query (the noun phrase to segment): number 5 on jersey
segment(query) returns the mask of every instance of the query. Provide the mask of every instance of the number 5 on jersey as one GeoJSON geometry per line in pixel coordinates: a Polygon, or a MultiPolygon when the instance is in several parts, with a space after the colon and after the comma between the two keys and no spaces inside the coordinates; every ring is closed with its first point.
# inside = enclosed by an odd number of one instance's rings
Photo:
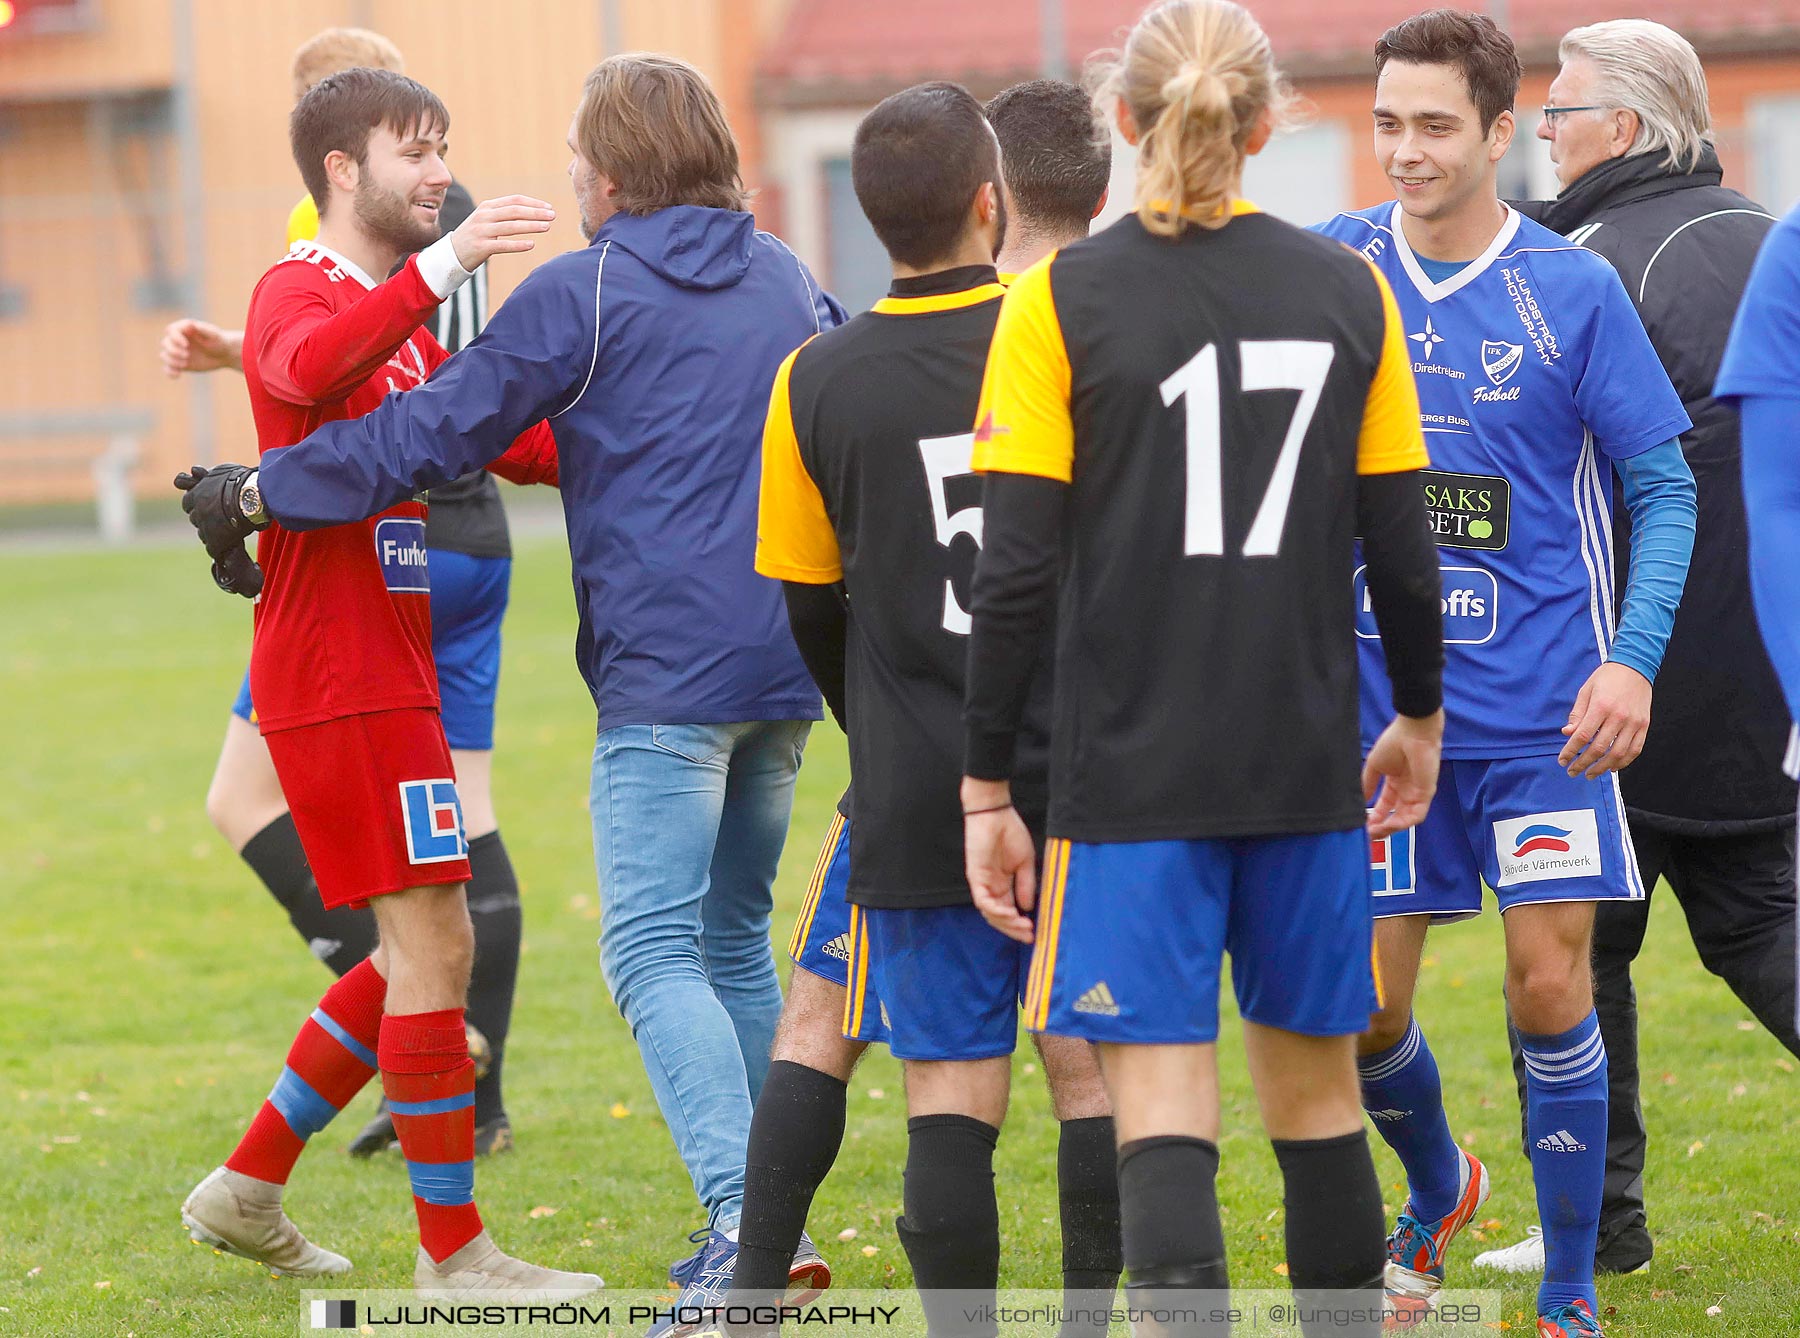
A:
{"type": "MultiPolygon", "coordinates": [[[[982,540],[983,515],[980,506],[968,506],[951,513],[948,498],[948,480],[954,476],[971,474],[974,433],[922,439],[919,443],[929,491],[937,541],[948,549],[958,535],[967,535],[979,546],[982,540]]],[[[953,581],[946,578],[942,622],[943,629],[958,635],[969,635],[973,619],[956,598],[953,581]]]]}

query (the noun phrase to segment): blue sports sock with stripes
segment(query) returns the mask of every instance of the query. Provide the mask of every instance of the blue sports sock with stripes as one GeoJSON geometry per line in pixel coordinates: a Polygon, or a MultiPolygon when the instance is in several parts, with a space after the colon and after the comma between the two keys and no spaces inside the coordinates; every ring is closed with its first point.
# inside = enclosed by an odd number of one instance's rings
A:
{"type": "Polygon", "coordinates": [[[1437,1064],[1414,1017],[1401,1041],[1390,1049],[1357,1059],[1363,1104],[1377,1130],[1405,1166],[1412,1212],[1423,1223],[1432,1223],[1449,1214],[1457,1204],[1463,1160],[1448,1127],[1437,1064]]]}
{"type": "Polygon", "coordinates": [[[1527,1125],[1545,1252],[1545,1273],[1537,1298],[1540,1311],[1581,1298],[1598,1314],[1594,1277],[1594,1260],[1605,1170],[1608,1099],[1608,1063],[1596,1015],[1592,1011],[1578,1024],[1564,1033],[1548,1035],[1519,1034],[1527,1075],[1527,1125]]]}

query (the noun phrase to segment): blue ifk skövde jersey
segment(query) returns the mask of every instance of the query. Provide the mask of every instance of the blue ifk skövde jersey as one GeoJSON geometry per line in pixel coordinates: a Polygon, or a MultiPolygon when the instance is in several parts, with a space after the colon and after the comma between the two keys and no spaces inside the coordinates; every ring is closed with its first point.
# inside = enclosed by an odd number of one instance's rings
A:
{"type": "MultiPolygon", "coordinates": [[[[1606,657],[1614,632],[1610,460],[1629,458],[1687,431],[1691,424],[1615,272],[1605,260],[1512,211],[1484,254],[1441,283],[1431,281],[1404,239],[1397,202],[1334,217],[1316,228],[1361,252],[1381,270],[1394,290],[1412,353],[1431,468],[1424,476],[1428,512],[1440,550],[1446,660],[1444,757],[1476,759],[1554,754],[1566,740],[1561,732],[1583,682],[1606,657]]],[[[1355,578],[1365,747],[1392,718],[1390,686],[1360,563],[1355,578]]]]}

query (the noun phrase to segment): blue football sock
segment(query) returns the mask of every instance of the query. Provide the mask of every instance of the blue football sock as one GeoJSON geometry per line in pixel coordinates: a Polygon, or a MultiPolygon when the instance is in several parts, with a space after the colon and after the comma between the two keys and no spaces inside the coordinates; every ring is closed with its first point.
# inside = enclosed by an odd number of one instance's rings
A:
{"type": "Polygon", "coordinates": [[[1581,1298],[1598,1313],[1594,1276],[1594,1259],[1605,1169],[1607,1122],[1608,1065],[1596,1014],[1591,1011],[1584,1020],[1566,1032],[1552,1035],[1519,1034],[1527,1073],[1527,1124],[1539,1212],[1544,1234],[1545,1273],[1538,1295],[1539,1311],[1581,1298]]]}
{"type": "Polygon", "coordinates": [[[1400,1159],[1407,1173],[1409,1194],[1414,1215],[1423,1223],[1435,1222],[1453,1211],[1459,1195],[1462,1158],[1449,1130],[1443,1104],[1440,1078],[1435,1060],[1414,1017],[1403,1040],[1390,1049],[1357,1059],[1363,1104],[1379,1133],[1400,1159]]]}

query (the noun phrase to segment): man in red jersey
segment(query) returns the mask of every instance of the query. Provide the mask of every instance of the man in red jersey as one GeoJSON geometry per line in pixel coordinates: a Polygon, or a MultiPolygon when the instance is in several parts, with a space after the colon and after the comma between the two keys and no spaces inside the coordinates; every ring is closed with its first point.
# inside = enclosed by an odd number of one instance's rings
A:
{"type": "MultiPolygon", "coordinates": [[[[305,1240],[281,1210],[281,1191],[305,1143],[379,1070],[410,1175],[421,1235],[414,1284],[425,1292],[579,1293],[602,1285],[596,1276],[541,1268],[503,1255],[486,1234],[473,1201],[473,1074],[462,1019],[473,946],[465,892],[470,867],[432,662],[423,504],[409,500],[363,522],[300,534],[270,526],[258,542],[262,579],[250,670],[262,730],[326,906],[373,904],[381,940],[375,954],[336,982],[302,1028],[274,1088],[232,1156],[191,1193],[181,1211],[192,1238],[296,1276],[343,1273],[350,1262],[305,1240]]],[[[518,195],[484,203],[450,236],[439,239],[438,211],[451,178],[443,162],[448,113],[430,90],[394,72],[355,68],[324,79],[296,106],[290,129],[294,155],[321,217],[317,243],[294,249],[257,284],[246,325],[243,363],[262,451],[293,444],[323,422],[362,416],[389,393],[416,387],[448,356],[420,324],[491,255],[529,250],[554,217],[548,204],[518,195]],[[417,250],[387,282],[374,279],[417,250]]],[[[523,435],[498,470],[518,482],[555,481],[554,440],[541,422],[523,435]]],[[[229,466],[184,476],[185,486],[206,490],[230,486],[247,505],[255,499],[254,474],[229,466]]]]}

